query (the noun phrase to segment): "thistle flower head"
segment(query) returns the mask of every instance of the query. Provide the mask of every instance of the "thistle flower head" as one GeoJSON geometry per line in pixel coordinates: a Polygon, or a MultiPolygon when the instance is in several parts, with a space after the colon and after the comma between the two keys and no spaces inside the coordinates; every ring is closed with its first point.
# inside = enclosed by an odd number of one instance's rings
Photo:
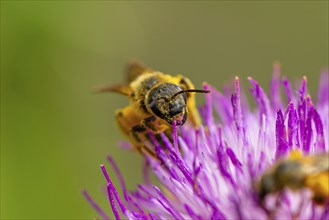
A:
{"type": "MultiPolygon", "coordinates": [[[[206,83],[203,89],[212,91],[206,97],[205,105],[198,108],[205,124],[196,129],[187,125],[182,126],[178,133],[174,125],[173,141],[168,140],[167,135],[161,135],[162,139],[161,144],[150,134],[151,142],[147,144],[155,150],[157,158],[146,156],[144,167],[144,183],[139,185],[135,191],[128,192],[119,170],[111,157],[107,158],[121,183],[122,199],[118,193],[118,188],[114,186],[104,165],[100,165],[107,182],[107,192],[110,206],[116,218],[141,219],[290,219],[329,219],[329,203],[321,206],[314,203],[309,189],[301,189],[295,192],[286,188],[279,193],[268,195],[264,201],[260,200],[257,190],[257,184],[262,174],[278,160],[286,157],[293,150],[298,150],[308,155],[312,155],[329,151],[328,133],[329,129],[329,92],[328,71],[324,70],[321,75],[316,105],[307,92],[307,79],[303,78],[296,92],[286,78],[280,78],[280,68],[276,63],[268,96],[253,78],[248,78],[251,85],[250,91],[256,103],[256,107],[253,111],[249,108],[247,100],[239,85],[239,79],[235,77],[235,88],[232,95],[220,92],[206,83]],[[149,171],[153,172],[160,182],[158,186],[152,184],[148,176],[149,171]],[[282,97],[280,92],[281,88],[284,92],[282,97]]],[[[109,219],[108,215],[84,192],[87,199],[102,218],[109,219]]]]}

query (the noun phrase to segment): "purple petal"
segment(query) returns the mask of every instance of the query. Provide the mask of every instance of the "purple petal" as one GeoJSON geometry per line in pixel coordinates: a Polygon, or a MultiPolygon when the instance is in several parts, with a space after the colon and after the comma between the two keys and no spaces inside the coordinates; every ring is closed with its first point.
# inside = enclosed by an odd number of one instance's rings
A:
{"type": "Polygon", "coordinates": [[[241,109],[240,97],[239,86],[239,79],[237,76],[235,79],[235,92],[231,97],[231,101],[233,109],[233,113],[234,121],[237,131],[238,137],[238,139],[242,138],[243,143],[244,147],[248,145],[247,140],[245,134],[245,127],[243,121],[243,117],[241,109]]]}
{"type": "Polygon", "coordinates": [[[314,122],[317,135],[316,138],[316,143],[317,145],[316,152],[324,152],[325,150],[325,139],[324,135],[323,124],[320,117],[319,113],[314,108],[313,120],[314,122]]]}
{"type": "Polygon", "coordinates": [[[303,151],[307,153],[311,152],[310,151],[311,143],[312,135],[313,137],[312,121],[314,109],[311,105],[310,107],[307,116],[305,129],[304,131],[304,135],[302,140],[303,142],[303,151]]]}
{"type": "Polygon", "coordinates": [[[186,204],[184,204],[184,206],[187,212],[191,218],[192,219],[202,220],[202,218],[194,213],[194,211],[186,204]]]}
{"type": "Polygon", "coordinates": [[[153,188],[157,193],[160,197],[161,199],[157,200],[168,210],[166,211],[169,211],[175,219],[183,219],[183,218],[180,214],[175,208],[169,201],[161,192],[159,188],[155,186],[153,186],[153,188]],[[164,205],[165,203],[166,205],[166,206],[164,205]]]}
{"type": "Polygon", "coordinates": [[[120,173],[119,169],[114,161],[111,156],[108,156],[107,159],[111,165],[116,174],[116,175],[119,180],[121,187],[122,192],[123,190],[124,197],[126,200],[127,203],[128,197],[126,188],[121,172],[120,173]]]}
{"type": "Polygon", "coordinates": [[[305,92],[306,90],[306,78],[304,77],[301,88],[300,89],[298,93],[299,94],[298,109],[299,126],[300,132],[300,137],[303,143],[303,148],[305,148],[305,142],[307,135],[305,130],[306,122],[306,117],[307,113],[305,92]]]}
{"type": "Polygon", "coordinates": [[[116,208],[114,199],[112,193],[113,193],[112,189],[110,185],[107,185],[108,196],[110,203],[113,213],[115,216],[116,220],[120,220],[120,216],[116,208]]]}
{"type": "Polygon", "coordinates": [[[279,110],[277,111],[276,128],[276,147],[277,145],[276,154],[276,158],[278,158],[286,154],[288,150],[288,144],[286,138],[286,132],[284,122],[284,118],[281,110],[279,110]]]}
{"type": "Polygon", "coordinates": [[[298,130],[298,121],[297,112],[295,108],[294,107],[293,103],[289,103],[288,107],[289,111],[288,116],[288,145],[290,149],[294,147],[298,147],[299,149],[300,143],[299,145],[298,130]]]}
{"type": "MultiPolygon", "coordinates": [[[[121,209],[124,214],[126,213],[126,208],[120,198],[117,191],[116,190],[106,170],[104,165],[101,165],[101,168],[104,175],[108,183],[107,189],[108,189],[109,198],[113,200],[115,200],[112,197],[112,193],[113,193],[121,209]]],[[[114,206],[111,208],[115,207],[114,201],[112,201],[110,200],[112,207],[112,202],[114,206]]]]}
{"type": "Polygon", "coordinates": [[[249,77],[248,78],[249,82],[253,85],[253,88],[250,89],[251,92],[256,101],[258,108],[260,112],[260,123],[261,121],[262,115],[264,115],[267,117],[271,116],[270,111],[270,104],[267,96],[263,90],[259,85],[253,78],[249,77]]]}
{"type": "Polygon", "coordinates": [[[229,174],[227,170],[228,170],[227,168],[228,166],[227,161],[228,163],[226,155],[224,155],[224,153],[219,150],[217,152],[217,161],[218,167],[221,173],[232,185],[233,186],[235,186],[236,185],[233,179],[230,174],[229,174]]]}
{"type": "Polygon", "coordinates": [[[320,218],[320,220],[328,220],[329,218],[329,204],[328,202],[324,208],[324,211],[320,218]]]}
{"type": "Polygon", "coordinates": [[[173,161],[178,167],[182,173],[189,183],[193,186],[193,180],[190,172],[184,164],[185,163],[181,160],[180,159],[176,153],[172,151],[171,153],[170,151],[170,156],[173,161]]]}
{"type": "Polygon", "coordinates": [[[242,163],[239,161],[234,153],[231,148],[228,147],[226,150],[226,152],[234,166],[239,170],[242,172],[241,166],[242,168],[242,163]]]}
{"type": "Polygon", "coordinates": [[[287,101],[287,103],[289,103],[293,101],[293,95],[291,87],[289,80],[285,77],[284,76],[282,82],[284,90],[286,95],[287,101]]]}
{"type": "Polygon", "coordinates": [[[174,148],[177,153],[179,152],[178,145],[177,129],[176,121],[174,121],[173,124],[173,142],[174,148]]]}

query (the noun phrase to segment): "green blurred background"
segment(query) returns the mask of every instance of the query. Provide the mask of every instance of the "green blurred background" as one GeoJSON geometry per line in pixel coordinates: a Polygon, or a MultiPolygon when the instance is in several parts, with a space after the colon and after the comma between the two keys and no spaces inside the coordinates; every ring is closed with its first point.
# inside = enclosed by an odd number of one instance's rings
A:
{"type": "Polygon", "coordinates": [[[303,75],[308,75],[311,94],[315,94],[320,69],[328,65],[328,1],[311,2],[306,1],[226,2],[173,2],[57,1],[1,1],[1,218],[6,219],[42,218],[89,219],[97,215],[82,197],[81,190],[86,188],[105,210],[110,211],[107,199],[101,191],[105,182],[98,165],[106,162],[105,155],[112,155],[120,167],[130,190],[141,180],[141,159],[139,155],[119,149],[117,142],[123,138],[114,122],[114,110],[127,104],[127,98],[114,94],[93,95],[92,90],[96,85],[122,82],[125,64],[134,57],[156,69],[172,74],[181,73],[191,78],[197,87],[201,87],[202,81],[207,81],[219,88],[238,74],[246,84],[245,78],[250,74],[264,86],[268,86],[272,70],[272,63],[277,60],[281,62],[283,74],[294,80],[303,75]]]}

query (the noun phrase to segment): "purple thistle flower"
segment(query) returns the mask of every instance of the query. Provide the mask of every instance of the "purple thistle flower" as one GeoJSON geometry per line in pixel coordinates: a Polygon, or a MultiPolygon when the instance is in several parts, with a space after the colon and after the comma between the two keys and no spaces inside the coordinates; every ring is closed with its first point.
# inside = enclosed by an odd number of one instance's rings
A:
{"type": "MultiPolygon", "coordinates": [[[[280,65],[275,64],[268,98],[265,92],[253,78],[248,78],[252,86],[250,91],[257,105],[256,110],[250,110],[245,97],[240,90],[239,79],[235,78],[235,90],[231,97],[224,95],[209,85],[205,84],[204,89],[212,91],[206,97],[206,104],[199,109],[205,125],[196,130],[188,125],[183,125],[178,133],[174,125],[173,142],[169,141],[166,136],[162,135],[164,146],[160,145],[155,137],[150,133],[151,143],[145,143],[155,150],[158,159],[145,156],[144,177],[145,182],[132,192],[127,191],[122,175],[111,157],[108,160],[121,184],[122,198],[118,195],[118,190],[113,184],[104,165],[100,166],[107,182],[107,190],[109,202],[115,217],[129,219],[329,219],[329,203],[322,206],[314,204],[308,189],[303,189],[296,192],[286,189],[278,195],[270,195],[266,198],[265,203],[260,202],[255,185],[264,171],[279,159],[285,157],[291,150],[298,149],[304,153],[312,155],[329,151],[329,138],[324,134],[329,134],[329,93],[328,70],[323,70],[321,74],[317,104],[313,104],[311,97],[307,93],[307,81],[305,76],[300,86],[295,93],[286,77],[280,80],[280,65]],[[160,181],[160,186],[151,185],[148,175],[150,169],[160,181]],[[283,86],[285,104],[280,93],[280,86],[283,86]]],[[[109,219],[108,215],[84,192],[86,198],[96,210],[101,218],[109,219]]]]}

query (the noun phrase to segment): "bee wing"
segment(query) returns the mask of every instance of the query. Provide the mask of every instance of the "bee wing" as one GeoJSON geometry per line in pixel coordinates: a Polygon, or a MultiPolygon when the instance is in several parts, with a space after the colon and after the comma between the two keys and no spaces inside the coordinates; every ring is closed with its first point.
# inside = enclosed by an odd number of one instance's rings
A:
{"type": "Polygon", "coordinates": [[[147,72],[149,72],[154,71],[150,68],[146,67],[143,63],[136,61],[130,61],[128,65],[127,72],[127,80],[129,83],[133,81],[139,76],[147,72]]]}
{"type": "Polygon", "coordinates": [[[106,85],[104,86],[100,86],[94,90],[98,93],[111,92],[115,92],[126,96],[130,96],[132,94],[132,90],[129,85],[112,85],[110,86],[106,85]]]}

